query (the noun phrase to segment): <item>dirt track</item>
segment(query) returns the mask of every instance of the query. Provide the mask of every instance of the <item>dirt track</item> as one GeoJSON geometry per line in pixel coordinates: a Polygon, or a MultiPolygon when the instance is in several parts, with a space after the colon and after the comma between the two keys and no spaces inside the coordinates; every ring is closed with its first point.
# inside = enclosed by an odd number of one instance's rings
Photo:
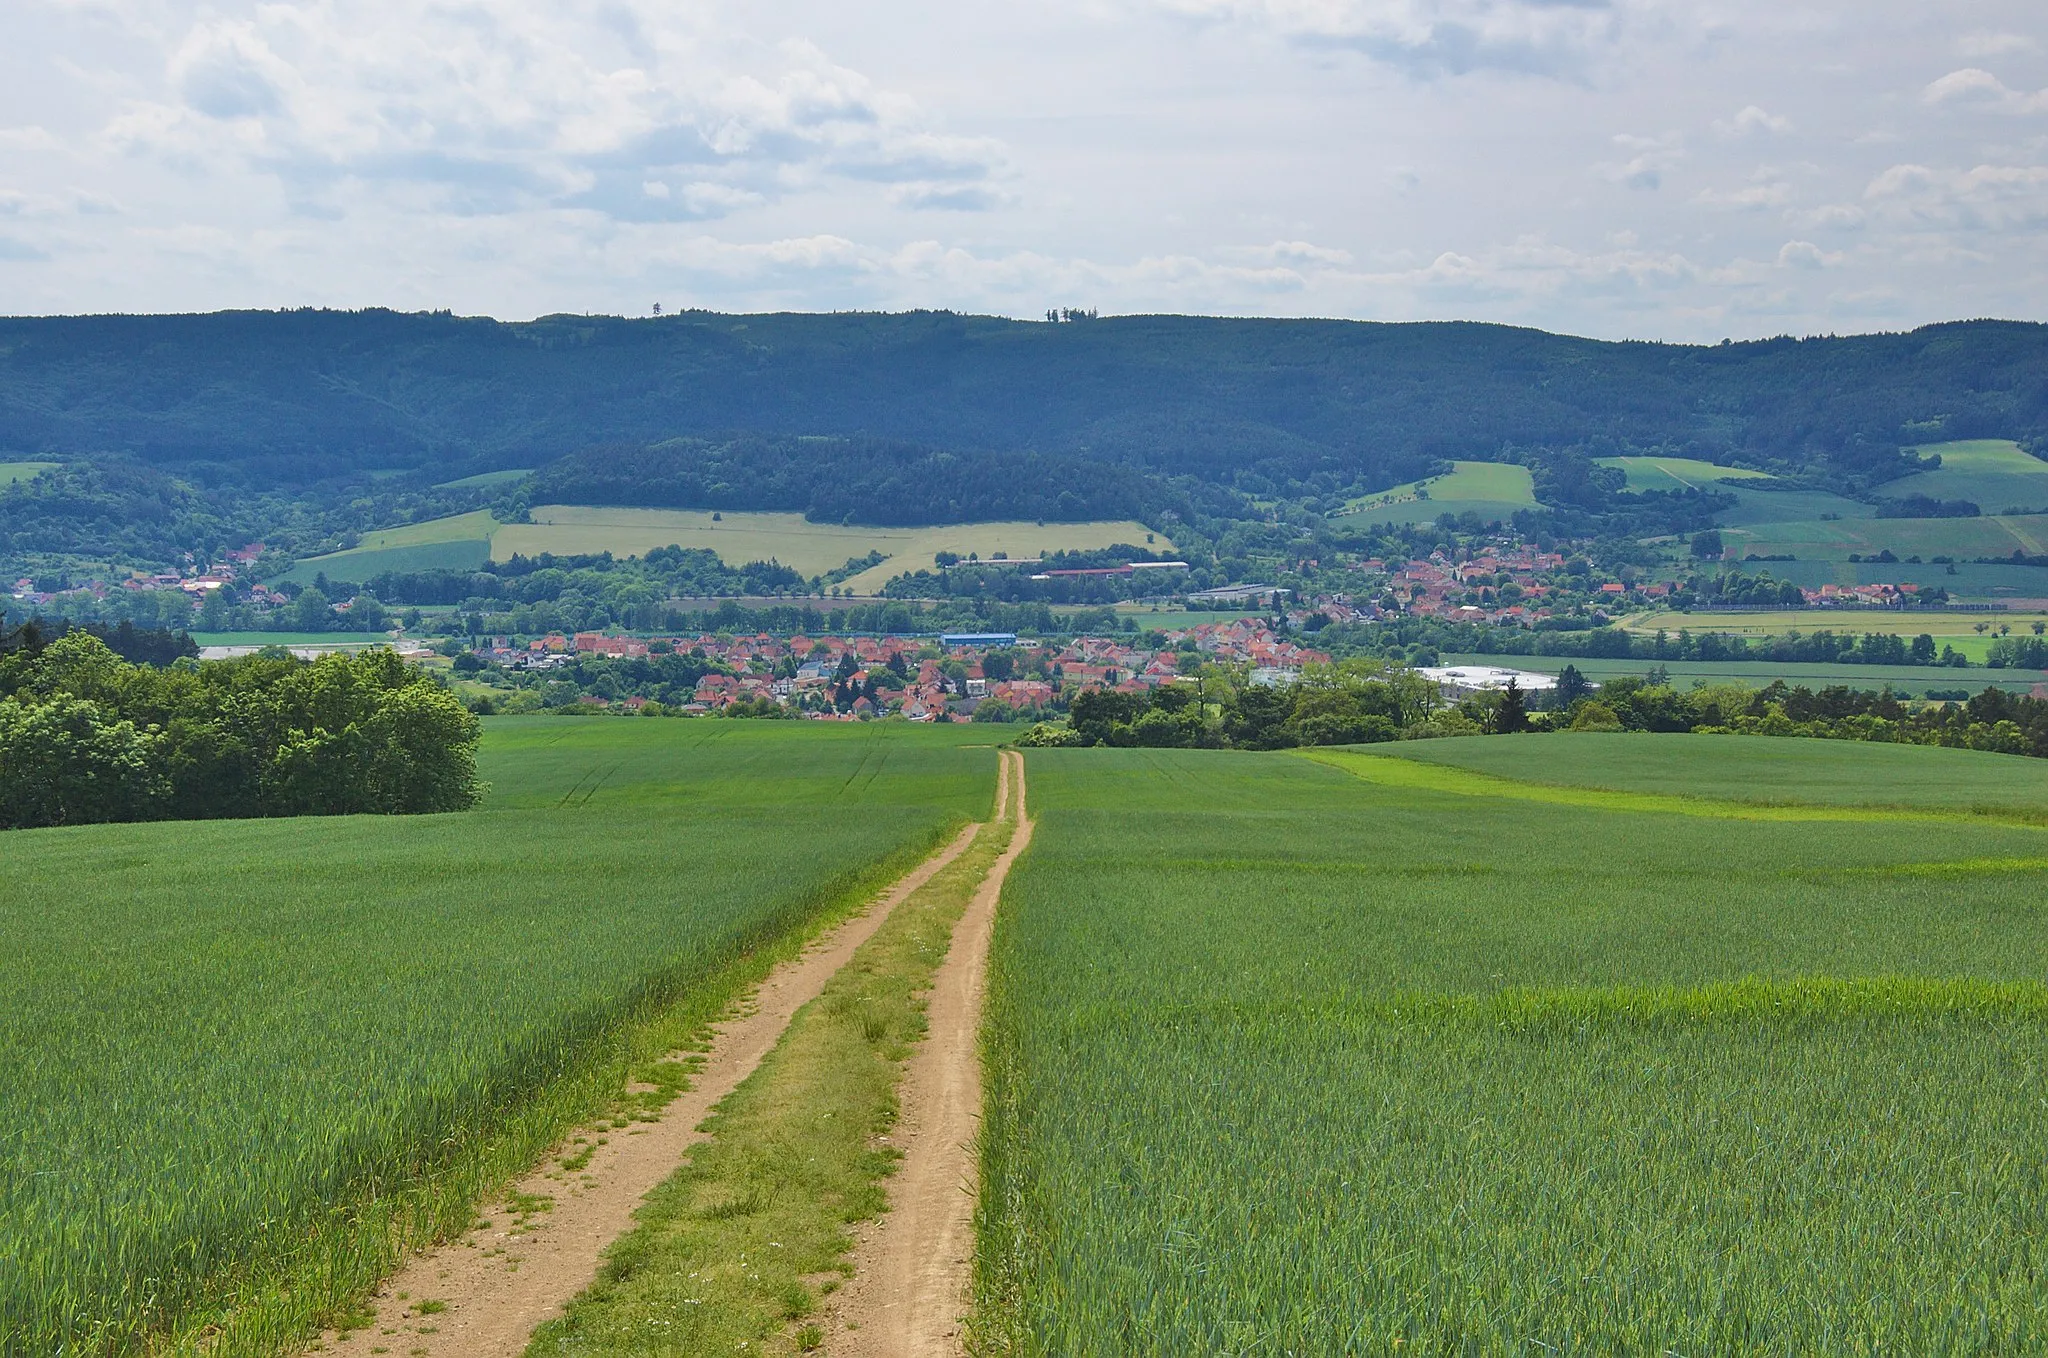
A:
{"type": "Polygon", "coordinates": [[[797,1010],[814,997],[901,901],[966,850],[981,827],[971,824],[949,845],[891,887],[872,908],[818,938],[801,956],[777,968],[756,992],[744,1013],[721,1024],[690,1089],[668,1107],[658,1122],[611,1133],[579,1175],[548,1178],[538,1171],[512,1191],[554,1198],[553,1209],[532,1215],[520,1231],[504,1211],[491,1211],[492,1225],[413,1259],[380,1288],[370,1329],[339,1345],[331,1333],[321,1338],[326,1352],[366,1352],[374,1345],[432,1358],[507,1358],[521,1353],[534,1329],[595,1280],[602,1250],[627,1230],[644,1195],[675,1171],[702,1136],[697,1130],[714,1106],[745,1079],[777,1042],[797,1010]],[[446,1308],[424,1316],[415,1309],[421,1301],[442,1302],[446,1308]]]}
{"type": "Polygon", "coordinates": [[[968,1305],[974,1241],[975,1143],[982,1107],[979,1031],[989,949],[999,896],[1010,866],[1029,844],[1032,826],[1026,816],[1024,758],[1013,751],[1004,755],[1005,783],[1014,787],[1018,828],[956,926],[947,958],[936,975],[928,1009],[929,1033],[910,1061],[900,1093],[901,1115],[892,1139],[907,1155],[889,1187],[890,1211],[868,1231],[854,1253],[854,1279],[827,1304],[830,1321],[829,1353],[877,1358],[943,1358],[963,1352],[961,1330],[968,1305]]]}

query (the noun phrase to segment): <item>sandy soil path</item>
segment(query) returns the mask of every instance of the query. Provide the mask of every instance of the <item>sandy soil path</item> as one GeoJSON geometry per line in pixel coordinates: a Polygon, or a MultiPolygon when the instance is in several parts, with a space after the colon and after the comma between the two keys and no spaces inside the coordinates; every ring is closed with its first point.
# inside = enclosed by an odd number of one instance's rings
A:
{"type": "Polygon", "coordinates": [[[831,1300],[829,1353],[877,1358],[945,1358],[962,1353],[962,1321],[968,1310],[974,1238],[975,1142],[982,1109],[979,1033],[989,948],[1001,889],[1010,866],[1029,844],[1032,826],[1026,815],[1023,755],[1006,751],[1004,758],[1016,800],[1018,828],[956,926],[948,956],[936,975],[928,1009],[929,1034],[909,1062],[900,1094],[902,1113],[892,1139],[907,1154],[889,1187],[890,1211],[866,1231],[854,1254],[854,1278],[831,1300]]]}
{"type": "Polygon", "coordinates": [[[968,848],[981,827],[970,824],[953,842],[892,886],[869,910],[823,934],[800,956],[774,970],[739,1014],[720,1024],[691,1088],[669,1105],[658,1122],[602,1133],[609,1138],[580,1173],[552,1176],[538,1170],[512,1191],[553,1198],[553,1209],[529,1215],[520,1229],[505,1211],[490,1211],[491,1225],[413,1259],[383,1285],[374,1301],[376,1322],[344,1343],[322,1335],[325,1353],[366,1353],[374,1347],[421,1358],[509,1358],[522,1352],[533,1330],[594,1281],[603,1249],[632,1226],[632,1214],[646,1194],[673,1173],[703,1136],[697,1130],[716,1104],[740,1084],[774,1046],[798,1009],[813,998],[902,901],[968,848]],[[417,1309],[421,1301],[443,1303],[443,1309],[422,1316],[417,1309]]]}

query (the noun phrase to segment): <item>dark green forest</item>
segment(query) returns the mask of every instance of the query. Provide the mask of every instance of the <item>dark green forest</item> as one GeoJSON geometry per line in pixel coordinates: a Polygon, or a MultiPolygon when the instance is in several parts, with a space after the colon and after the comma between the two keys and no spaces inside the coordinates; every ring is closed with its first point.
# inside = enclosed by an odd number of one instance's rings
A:
{"type": "Polygon", "coordinates": [[[1768,340],[1711,347],[1593,341],[1504,326],[1142,316],[1052,324],[943,313],[729,316],[695,311],[662,318],[550,317],[522,324],[444,314],[304,311],[0,320],[0,449],[19,456],[125,456],[211,484],[296,485],[367,471],[430,471],[439,481],[499,468],[538,467],[589,446],[753,434],[874,439],[957,453],[1033,452],[1227,484],[1249,493],[1399,482],[1446,458],[1497,458],[1516,449],[1658,450],[1796,471],[1824,464],[1843,477],[1883,479],[1894,471],[1901,445],[1980,436],[2031,438],[2048,433],[2048,326],[1990,321],[1936,325],[1905,334],[1768,340]]]}

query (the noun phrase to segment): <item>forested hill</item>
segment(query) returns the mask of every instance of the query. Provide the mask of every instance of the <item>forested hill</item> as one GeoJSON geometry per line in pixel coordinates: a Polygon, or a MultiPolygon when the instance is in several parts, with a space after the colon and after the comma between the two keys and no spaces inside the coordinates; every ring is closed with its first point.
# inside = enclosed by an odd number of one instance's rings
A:
{"type": "Polygon", "coordinates": [[[850,436],[949,452],[1000,452],[1108,462],[1252,490],[1388,484],[1420,473],[1436,460],[1575,448],[1594,454],[1653,449],[1871,480],[1895,474],[1901,445],[1965,437],[2048,437],[2048,325],[1960,322],[1903,334],[1697,346],[1602,342],[1471,323],[1394,324],[1156,316],[1043,323],[941,313],[732,316],[694,312],[653,319],[554,317],[520,324],[425,313],[303,311],[0,320],[0,459],[126,455],[217,484],[285,485],[364,470],[417,469],[450,475],[544,464],[583,448],[733,434],[850,436]]]}

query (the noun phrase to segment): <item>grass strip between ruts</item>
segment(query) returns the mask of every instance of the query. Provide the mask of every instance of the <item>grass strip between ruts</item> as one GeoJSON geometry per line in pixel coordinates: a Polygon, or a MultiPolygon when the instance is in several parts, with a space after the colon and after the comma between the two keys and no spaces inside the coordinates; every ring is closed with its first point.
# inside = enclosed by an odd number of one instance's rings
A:
{"type": "Polygon", "coordinates": [[[887,1207],[883,1184],[901,1154],[885,1140],[898,1112],[896,1090],[906,1061],[926,1028],[926,992],[949,951],[954,927],[1011,835],[1011,821],[989,824],[964,854],[901,904],[814,1000],[798,1012],[776,1048],[706,1123],[710,1139],[642,1205],[637,1228],[610,1247],[600,1278],[557,1319],[540,1327],[527,1351],[530,1358],[684,1352],[797,1353],[819,1348],[823,1333],[806,1319],[851,1270],[849,1225],[878,1215],[887,1207]]]}
{"type": "Polygon", "coordinates": [[[216,1279],[208,1301],[185,1314],[175,1328],[147,1347],[151,1353],[230,1358],[264,1358],[298,1351],[323,1328],[367,1324],[364,1299],[410,1252],[453,1238],[473,1224],[480,1206],[531,1169],[573,1129],[606,1119],[652,1117],[683,1091],[692,1063],[664,1060],[675,1052],[703,1050],[711,1028],[779,963],[799,955],[812,937],[850,915],[958,832],[960,821],[952,818],[921,843],[910,844],[821,893],[817,909],[784,934],[743,954],[680,992],[673,992],[612,1024],[573,1069],[533,1092],[529,1100],[487,1137],[451,1147],[432,1173],[338,1207],[309,1229],[295,1247],[254,1270],[216,1279]],[[652,1091],[625,1093],[631,1083],[652,1086],[652,1091]]]}
{"type": "Polygon", "coordinates": [[[1522,781],[1492,774],[1347,749],[1300,750],[1299,756],[1380,785],[1467,796],[1509,798],[1608,811],[1672,814],[1732,820],[1862,822],[1942,821],[2003,822],[2031,827],[2048,823],[2048,815],[2013,807],[1937,808],[1834,806],[1788,800],[1782,803],[1750,802],[1522,781]]]}

